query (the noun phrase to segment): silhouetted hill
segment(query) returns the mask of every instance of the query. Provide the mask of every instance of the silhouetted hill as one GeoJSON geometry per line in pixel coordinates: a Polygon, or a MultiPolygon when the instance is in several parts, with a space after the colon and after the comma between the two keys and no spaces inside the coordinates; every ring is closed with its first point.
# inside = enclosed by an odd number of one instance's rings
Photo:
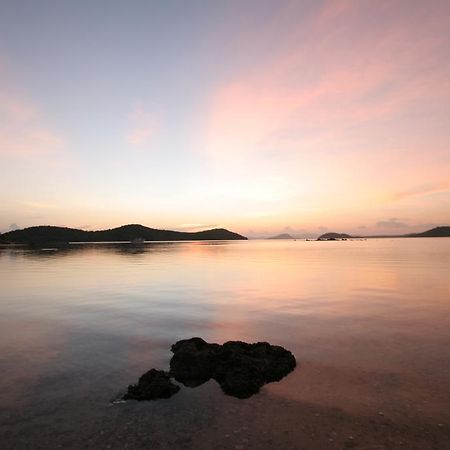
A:
{"type": "Polygon", "coordinates": [[[7,232],[0,236],[3,241],[15,243],[29,243],[58,242],[100,242],[123,241],[130,241],[138,239],[142,239],[148,241],[172,241],[195,240],[245,240],[248,238],[222,228],[208,230],[197,232],[183,232],[167,230],[160,230],[134,224],[132,225],[127,225],[112,229],[97,231],[87,231],[76,229],[62,227],[48,226],[38,226],[7,232]]]}
{"type": "Polygon", "coordinates": [[[322,240],[339,239],[345,239],[352,238],[352,236],[344,233],[329,232],[324,234],[318,237],[318,240],[322,240]]]}
{"type": "Polygon", "coordinates": [[[284,233],[271,237],[267,238],[269,239],[294,239],[290,234],[286,233],[284,233]]]}
{"type": "Polygon", "coordinates": [[[406,235],[406,237],[450,237],[450,226],[439,226],[421,233],[417,233],[406,235]]]}

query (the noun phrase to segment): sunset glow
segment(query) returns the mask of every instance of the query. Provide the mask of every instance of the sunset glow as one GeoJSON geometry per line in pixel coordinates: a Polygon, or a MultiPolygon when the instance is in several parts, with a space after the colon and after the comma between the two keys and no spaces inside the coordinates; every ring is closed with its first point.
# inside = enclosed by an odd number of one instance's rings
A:
{"type": "Polygon", "coordinates": [[[126,4],[28,2],[3,1],[0,10],[0,232],[35,225],[47,224],[89,229],[107,228],[137,222],[151,227],[182,230],[224,227],[251,237],[287,232],[298,235],[317,235],[325,230],[364,234],[404,234],[450,223],[450,1],[316,1],[294,1],[162,2],[136,2],[132,8],[126,4]]]}

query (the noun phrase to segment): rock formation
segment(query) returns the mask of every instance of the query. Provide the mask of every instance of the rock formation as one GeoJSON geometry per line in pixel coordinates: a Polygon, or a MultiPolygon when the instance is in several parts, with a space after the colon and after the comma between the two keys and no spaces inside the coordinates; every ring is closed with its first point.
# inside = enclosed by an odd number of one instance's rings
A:
{"type": "Polygon", "coordinates": [[[291,352],[279,346],[275,346],[265,342],[260,342],[251,344],[239,341],[229,341],[222,345],[214,343],[209,343],[198,337],[179,341],[173,345],[171,349],[174,354],[170,362],[170,373],[153,369],[142,375],[136,385],[130,385],[123,399],[149,400],[160,398],[167,398],[175,394],[180,388],[171,382],[170,377],[183,384],[190,387],[196,387],[211,379],[216,380],[225,394],[241,398],[247,398],[257,393],[264,384],[271,382],[279,381],[296,367],[296,361],[291,352]]]}

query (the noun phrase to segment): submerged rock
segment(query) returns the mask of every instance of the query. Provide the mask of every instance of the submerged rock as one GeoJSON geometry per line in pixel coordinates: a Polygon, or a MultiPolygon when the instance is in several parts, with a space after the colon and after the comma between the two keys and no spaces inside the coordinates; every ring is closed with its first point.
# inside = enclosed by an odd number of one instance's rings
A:
{"type": "Polygon", "coordinates": [[[151,369],[140,377],[137,384],[128,386],[128,390],[122,399],[151,400],[163,398],[168,398],[177,393],[181,388],[170,381],[170,374],[164,371],[153,369],[151,369]]]}
{"type": "Polygon", "coordinates": [[[213,378],[219,383],[224,393],[240,398],[246,398],[258,392],[262,386],[266,383],[280,380],[295,368],[296,361],[292,353],[280,346],[273,346],[266,342],[261,342],[250,344],[239,341],[229,341],[222,345],[216,344],[209,344],[199,337],[180,341],[172,346],[173,357],[170,362],[170,372],[176,380],[190,387],[197,386],[213,378]]]}

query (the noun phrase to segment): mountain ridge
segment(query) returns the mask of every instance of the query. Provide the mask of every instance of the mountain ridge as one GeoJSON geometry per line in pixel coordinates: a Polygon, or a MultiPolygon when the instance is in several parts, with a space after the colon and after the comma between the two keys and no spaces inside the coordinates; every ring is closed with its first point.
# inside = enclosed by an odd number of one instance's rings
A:
{"type": "Polygon", "coordinates": [[[196,240],[247,240],[246,237],[223,228],[218,228],[195,232],[185,232],[170,230],[162,230],[148,227],[138,224],[128,224],[115,228],[93,231],[88,231],[74,228],[53,226],[47,225],[30,227],[18,230],[10,231],[0,235],[0,240],[4,242],[19,243],[68,242],[104,242],[141,240],[150,241],[173,241],[196,240]]]}

